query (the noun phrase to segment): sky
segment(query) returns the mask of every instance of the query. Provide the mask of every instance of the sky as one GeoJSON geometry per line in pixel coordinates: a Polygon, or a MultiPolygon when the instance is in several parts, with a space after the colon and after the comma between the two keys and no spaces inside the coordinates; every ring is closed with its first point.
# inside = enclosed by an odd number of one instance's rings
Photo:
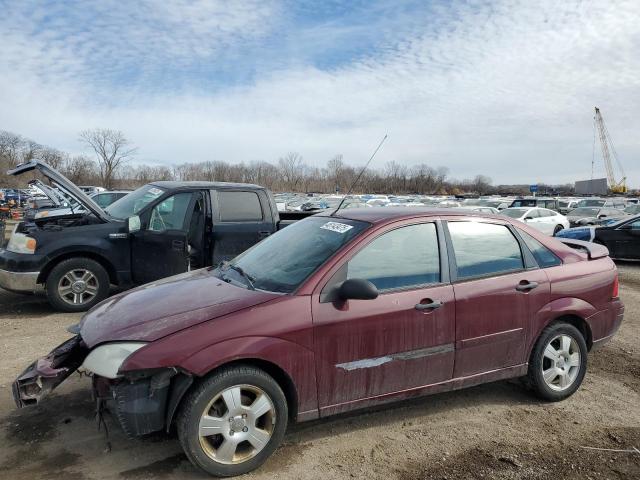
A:
{"type": "MultiPolygon", "coordinates": [[[[299,152],[310,165],[321,166],[338,153],[350,164],[362,166],[385,133],[390,136],[371,166],[382,169],[388,161],[449,167],[451,176],[462,180],[484,173],[496,183],[563,183],[591,177],[594,105],[600,107],[631,186],[640,187],[640,0],[498,0],[494,1],[326,0],[264,0],[228,1],[138,0],[64,1],[0,0],[0,127],[70,153],[87,153],[77,138],[80,130],[99,127],[120,130],[140,149],[135,161],[163,165],[210,160],[275,162],[289,151],[299,152]]],[[[599,148],[596,152],[595,176],[605,176],[599,148]]]]}

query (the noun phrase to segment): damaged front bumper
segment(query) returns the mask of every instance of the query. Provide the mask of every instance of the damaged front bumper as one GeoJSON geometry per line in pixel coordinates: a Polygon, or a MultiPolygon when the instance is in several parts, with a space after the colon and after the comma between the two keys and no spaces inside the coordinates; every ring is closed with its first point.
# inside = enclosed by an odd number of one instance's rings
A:
{"type": "MultiPolygon", "coordinates": [[[[92,378],[93,394],[98,403],[98,413],[106,409],[115,417],[125,433],[131,437],[143,435],[169,427],[181,399],[193,382],[192,375],[171,368],[128,372],[115,378],[108,378],[86,371],[92,378]]],[[[76,335],[58,346],[46,356],[35,361],[17,378],[13,385],[13,394],[16,405],[20,408],[37,404],[82,365],[89,352],[80,335],[76,335]]]]}
{"type": "Polygon", "coordinates": [[[81,366],[89,351],[79,335],[76,335],[55,348],[46,356],[35,361],[17,378],[12,387],[15,402],[19,409],[30,405],[37,404],[69,376],[81,366]]]}

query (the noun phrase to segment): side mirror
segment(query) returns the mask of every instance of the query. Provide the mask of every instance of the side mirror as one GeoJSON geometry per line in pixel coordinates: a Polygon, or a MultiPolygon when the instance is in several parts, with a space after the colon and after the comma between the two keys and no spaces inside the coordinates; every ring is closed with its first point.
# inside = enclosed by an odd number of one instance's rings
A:
{"type": "Polygon", "coordinates": [[[601,214],[603,215],[599,215],[598,218],[599,219],[607,218],[607,215],[601,214]]]}
{"type": "Polygon", "coordinates": [[[128,218],[127,221],[127,229],[129,233],[133,233],[139,231],[141,228],[141,223],[140,218],[137,214],[133,216],[128,218]]]}
{"type": "Polygon", "coordinates": [[[355,278],[344,281],[338,290],[339,297],[343,300],[353,299],[354,300],[371,300],[378,297],[379,293],[376,287],[369,280],[355,278]]]}
{"type": "Polygon", "coordinates": [[[531,217],[526,217],[525,216],[524,221],[528,221],[534,219],[531,217]]]}

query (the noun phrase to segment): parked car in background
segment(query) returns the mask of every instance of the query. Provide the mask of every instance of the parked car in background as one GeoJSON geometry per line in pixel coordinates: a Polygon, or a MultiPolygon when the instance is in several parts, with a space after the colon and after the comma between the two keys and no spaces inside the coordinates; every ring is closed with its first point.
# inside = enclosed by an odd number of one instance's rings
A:
{"type": "Polygon", "coordinates": [[[27,293],[44,292],[51,305],[58,310],[73,312],[88,310],[110,294],[110,285],[126,288],[151,282],[193,269],[215,265],[232,258],[278,230],[309,214],[279,214],[269,190],[256,185],[209,182],[156,182],[137,189],[103,209],[63,175],[42,162],[33,161],[17,167],[8,173],[18,175],[35,170],[53,181],[81,206],[63,215],[47,215],[17,224],[5,250],[0,250],[0,288],[27,293]]]}
{"type": "Polygon", "coordinates": [[[558,212],[564,215],[566,215],[572,210],[578,207],[578,203],[580,202],[580,199],[560,199],[558,202],[558,212]]]}
{"type": "Polygon", "coordinates": [[[618,274],[603,246],[571,240],[562,243],[508,217],[487,217],[451,209],[367,208],[316,215],[289,226],[219,268],[194,271],[115,296],[85,315],[80,324],[70,329],[78,334],[28,367],[12,386],[17,406],[34,405],[81,366],[90,377],[98,408],[108,408],[129,435],[142,435],[174,427],[189,461],[204,471],[217,476],[242,475],[260,466],[281,443],[289,421],[306,421],[398,400],[521,376],[539,397],[548,401],[563,401],[579,388],[586,374],[588,350],[609,340],[622,323],[624,307],[618,295],[618,274]]]}
{"type": "Polygon", "coordinates": [[[617,220],[626,216],[627,214],[623,210],[606,207],[581,207],[571,211],[567,216],[567,218],[572,226],[598,225],[604,223],[617,220]]]}
{"type": "Polygon", "coordinates": [[[78,188],[86,194],[88,195],[105,191],[106,190],[104,187],[92,186],[79,186],[78,188]]]}
{"type": "Polygon", "coordinates": [[[583,199],[578,202],[577,208],[590,207],[603,207],[622,210],[627,206],[627,201],[623,198],[602,198],[592,197],[590,198],[583,199]]]}
{"type": "Polygon", "coordinates": [[[0,203],[8,204],[12,203],[16,205],[21,205],[27,200],[28,196],[18,189],[0,189],[0,203]]]}
{"type": "Polygon", "coordinates": [[[535,207],[546,208],[551,210],[558,211],[559,207],[559,203],[558,199],[554,198],[546,197],[525,197],[521,198],[518,198],[512,201],[509,208],[518,208],[535,207]]]}
{"type": "Polygon", "coordinates": [[[114,190],[112,191],[107,191],[94,193],[89,196],[93,201],[101,207],[106,208],[117,200],[132,192],[129,190],[114,190]]]}
{"type": "Polygon", "coordinates": [[[501,211],[496,208],[487,206],[481,206],[475,205],[467,206],[463,205],[458,209],[487,214],[499,214],[500,212],[501,211]]]}
{"type": "Polygon", "coordinates": [[[544,208],[533,207],[535,208],[509,208],[501,211],[500,214],[523,222],[547,235],[554,235],[563,229],[570,227],[570,223],[567,218],[555,211],[544,208]]]}
{"type": "Polygon", "coordinates": [[[638,204],[631,204],[624,209],[624,212],[630,215],[633,215],[640,214],[640,205],[638,204]]]}
{"type": "Polygon", "coordinates": [[[574,239],[597,243],[607,247],[611,257],[618,259],[640,260],[640,215],[636,214],[601,226],[577,227],[562,231],[557,235],[559,238],[574,239]]]}

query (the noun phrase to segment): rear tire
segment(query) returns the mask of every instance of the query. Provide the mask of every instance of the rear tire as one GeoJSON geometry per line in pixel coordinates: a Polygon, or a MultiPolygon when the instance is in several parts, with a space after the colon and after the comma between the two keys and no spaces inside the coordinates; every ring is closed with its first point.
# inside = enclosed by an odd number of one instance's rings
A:
{"type": "Polygon", "coordinates": [[[587,369],[587,345],[581,332],[573,325],[560,321],[545,328],[538,339],[531,354],[527,379],[529,385],[540,398],[553,402],[562,400],[572,395],[580,387],[587,369]]]}
{"type": "Polygon", "coordinates": [[[285,434],[288,418],[288,407],[285,395],[276,381],[262,370],[249,366],[233,366],[220,370],[204,380],[184,397],[177,419],[177,429],[179,440],[186,455],[194,465],[210,475],[227,477],[245,474],[259,467],[279,446],[285,434]]]}
{"type": "Polygon", "coordinates": [[[46,281],[46,293],[48,301],[56,310],[66,312],[81,312],[90,309],[109,295],[110,287],[109,275],[101,264],[94,260],[82,256],[61,261],[50,271],[46,281]]]}

